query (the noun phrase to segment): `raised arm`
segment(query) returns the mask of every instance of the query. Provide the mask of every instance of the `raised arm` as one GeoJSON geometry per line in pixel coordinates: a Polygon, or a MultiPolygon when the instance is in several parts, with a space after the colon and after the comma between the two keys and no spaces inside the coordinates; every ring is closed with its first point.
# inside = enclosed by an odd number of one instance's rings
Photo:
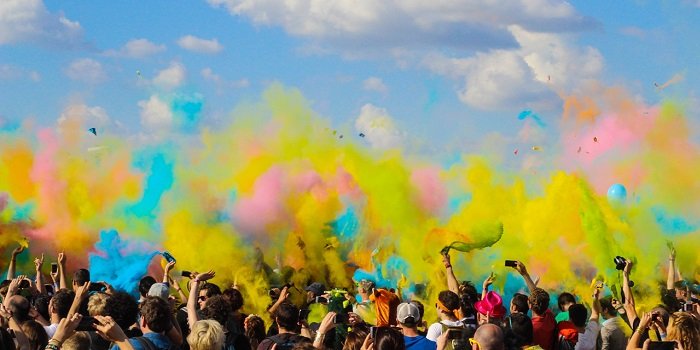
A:
{"type": "Polygon", "coordinates": [[[675,259],[676,253],[675,248],[671,247],[671,250],[669,256],[669,262],[667,278],[667,282],[666,286],[667,290],[672,290],[674,289],[675,281],[675,259]]]}
{"type": "Polygon", "coordinates": [[[640,321],[639,327],[634,331],[627,344],[626,350],[634,350],[641,349],[637,347],[637,346],[644,332],[647,332],[653,317],[651,313],[645,313],[642,317],[640,321]]]}
{"type": "Polygon", "coordinates": [[[44,294],[46,292],[44,287],[43,278],[41,270],[43,265],[44,259],[44,254],[42,253],[41,257],[37,257],[34,261],[35,265],[36,279],[35,278],[36,287],[40,294],[44,294]]]}
{"type": "Polygon", "coordinates": [[[453,292],[459,294],[459,284],[455,275],[453,269],[451,262],[450,255],[447,253],[442,255],[443,257],[443,263],[446,269],[446,273],[448,289],[453,292]]]}
{"type": "Polygon", "coordinates": [[[91,283],[87,282],[81,286],[77,287],[75,291],[75,296],[72,303],[67,316],[68,319],[72,319],[73,315],[77,314],[84,299],[89,296],[89,290],[91,283]]]}
{"type": "Polygon", "coordinates": [[[187,295],[183,292],[183,290],[180,285],[178,280],[174,278],[170,277],[170,279],[169,283],[177,292],[179,296],[180,300],[180,302],[186,302],[188,299],[187,295]]]}
{"type": "Polygon", "coordinates": [[[633,264],[629,259],[625,259],[625,267],[623,270],[623,274],[622,291],[625,298],[624,308],[629,322],[630,326],[634,325],[635,321],[638,317],[636,310],[634,296],[631,291],[629,275],[633,264]]]}
{"type": "Polygon", "coordinates": [[[278,299],[268,310],[268,311],[271,315],[275,315],[274,314],[277,309],[282,303],[286,301],[289,296],[288,287],[286,286],[280,291],[280,295],[278,299]]]}
{"type": "Polygon", "coordinates": [[[488,292],[489,286],[494,282],[495,278],[493,271],[484,281],[482,285],[482,300],[484,300],[485,299],[488,292]]]}
{"type": "Polygon", "coordinates": [[[16,266],[16,257],[25,250],[24,246],[20,245],[12,251],[11,258],[9,264],[6,280],[11,280],[15,278],[16,266]]]}
{"type": "Polygon", "coordinates": [[[599,320],[600,315],[601,311],[600,297],[600,293],[602,286],[596,286],[596,287],[593,293],[592,308],[591,315],[589,320],[591,321],[598,322],[599,320]]]}
{"type": "Polygon", "coordinates": [[[192,282],[190,293],[186,307],[188,316],[188,323],[191,330],[194,324],[194,323],[198,321],[198,317],[196,308],[199,291],[200,283],[209,280],[215,276],[215,272],[211,269],[209,272],[200,274],[197,275],[192,282]]]}
{"type": "Polygon", "coordinates": [[[162,282],[169,285],[170,279],[170,273],[173,268],[175,265],[176,261],[172,261],[172,262],[167,263],[164,269],[164,274],[162,282]]]}
{"type": "Polygon", "coordinates": [[[523,277],[530,292],[537,288],[536,284],[532,279],[527,270],[525,265],[521,262],[520,261],[516,261],[516,266],[514,267],[519,274],[523,277]]]}
{"type": "Polygon", "coordinates": [[[59,284],[59,289],[67,289],[67,286],[65,272],[66,256],[64,252],[60,252],[58,255],[58,260],[59,284]]]}

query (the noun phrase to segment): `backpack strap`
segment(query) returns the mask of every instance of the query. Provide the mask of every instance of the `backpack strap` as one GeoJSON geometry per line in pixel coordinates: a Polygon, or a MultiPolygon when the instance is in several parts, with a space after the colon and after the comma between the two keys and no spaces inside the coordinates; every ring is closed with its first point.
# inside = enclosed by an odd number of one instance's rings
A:
{"type": "Polygon", "coordinates": [[[145,350],[157,350],[154,343],[148,339],[144,337],[136,337],[138,338],[133,338],[143,346],[145,350]]]}

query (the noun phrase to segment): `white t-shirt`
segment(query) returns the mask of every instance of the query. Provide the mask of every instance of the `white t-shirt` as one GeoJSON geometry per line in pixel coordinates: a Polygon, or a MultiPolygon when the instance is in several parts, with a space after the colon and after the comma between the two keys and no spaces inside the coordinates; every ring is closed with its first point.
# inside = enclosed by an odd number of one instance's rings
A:
{"type": "Polygon", "coordinates": [[[44,328],[50,340],[53,336],[54,336],[57,330],[58,324],[52,324],[48,326],[44,326],[44,328]]]}
{"type": "Polygon", "coordinates": [[[589,320],[586,326],[584,333],[578,333],[578,340],[575,346],[575,350],[595,350],[597,338],[600,331],[600,326],[597,320],[589,320]]]}
{"type": "Polygon", "coordinates": [[[443,329],[443,325],[447,327],[464,327],[464,324],[460,321],[440,321],[442,322],[435,323],[430,326],[427,332],[426,338],[434,342],[437,342],[437,338],[442,335],[443,329]]]}

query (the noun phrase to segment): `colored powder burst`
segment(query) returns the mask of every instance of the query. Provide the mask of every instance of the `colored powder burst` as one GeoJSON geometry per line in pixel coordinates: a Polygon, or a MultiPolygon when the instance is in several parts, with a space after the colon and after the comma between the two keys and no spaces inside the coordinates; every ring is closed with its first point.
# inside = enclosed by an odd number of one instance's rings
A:
{"type": "MultiPolygon", "coordinates": [[[[292,281],[299,286],[315,280],[334,287],[351,288],[353,279],[372,279],[382,286],[393,287],[405,277],[408,294],[418,285],[427,285],[422,299],[430,304],[446,285],[439,250],[453,242],[485,242],[494,237],[482,228],[502,223],[502,237],[496,243],[463,253],[453,251],[453,264],[459,279],[473,280],[477,286],[492,270],[500,277],[494,287],[507,293],[524,288],[521,278],[502,266],[505,259],[523,260],[545,289],[589,295],[590,281],[599,276],[611,285],[618,282],[612,259],[616,254],[637,259],[637,271],[658,271],[657,262],[665,260],[667,240],[678,248],[678,266],[691,274],[700,263],[694,249],[700,242],[695,213],[700,212],[700,183],[700,151],[683,110],[674,102],[648,107],[619,91],[600,91],[600,95],[567,97],[558,144],[544,143],[538,157],[549,157],[538,167],[536,175],[520,166],[523,156],[505,160],[455,152],[425,156],[404,151],[379,151],[345,138],[341,143],[329,130],[339,129],[314,113],[298,91],[272,86],[259,103],[240,106],[216,129],[177,130],[160,140],[141,143],[100,132],[108,149],[98,160],[86,150],[96,138],[78,124],[75,133],[25,128],[3,132],[0,144],[0,193],[4,194],[0,216],[0,247],[12,247],[26,234],[31,238],[30,255],[66,250],[72,268],[85,266],[88,258],[94,276],[132,292],[157,249],[170,251],[177,259],[176,269],[194,271],[216,270],[218,284],[224,287],[236,280],[246,300],[244,312],[263,314],[270,301],[267,286],[292,281]],[[619,205],[610,204],[605,193],[614,182],[625,185],[636,200],[619,205]],[[116,232],[129,232],[129,239],[120,239],[116,232]],[[650,111],[640,122],[640,111],[650,111]],[[663,216],[652,208],[665,208],[663,216]]],[[[659,299],[654,292],[659,275],[651,274],[633,276],[640,290],[639,305],[650,305],[659,299]]],[[[197,125],[204,111],[201,99],[193,98],[171,106],[197,125]]],[[[19,260],[19,270],[32,271],[31,258],[19,260]]],[[[434,317],[434,310],[428,308],[426,317],[434,317]]]]}
{"type": "Polygon", "coordinates": [[[113,230],[100,232],[100,240],[95,245],[95,253],[89,253],[89,267],[92,281],[104,281],[112,285],[115,289],[125,291],[138,298],[138,282],[146,273],[149,264],[153,257],[159,253],[147,247],[149,246],[146,242],[134,241],[129,241],[121,239],[117,231],[113,230]]]}

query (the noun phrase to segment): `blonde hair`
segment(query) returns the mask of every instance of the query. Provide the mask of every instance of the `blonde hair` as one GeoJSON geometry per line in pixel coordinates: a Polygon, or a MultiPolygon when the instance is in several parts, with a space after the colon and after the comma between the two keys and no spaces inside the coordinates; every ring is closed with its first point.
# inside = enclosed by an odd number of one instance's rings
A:
{"type": "Polygon", "coordinates": [[[667,340],[674,340],[679,342],[682,346],[684,350],[700,350],[700,321],[694,316],[687,312],[677,312],[672,314],[669,321],[668,329],[667,340]]]}
{"type": "Polygon", "coordinates": [[[191,350],[219,350],[223,348],[225,338],[225,334],[222,326],[217,321],[211,320],[202,320],[195,322],[187,339],[189,345],[191,350]]]}
{"type": "Polygon", "coordinates": [[[87,332],[79,331],[67,339],[61,346],[61,350],[90,350],[91,346],[91,340],[89,335],[87,332]]]}
{"type": "Polygon", "coordinates": [[[110,296],[104,293],[95,293],[89,297],[88,305],[87,309],[90,316],[97,316],[95,315],[104,316],[105,314],[105,308],[110,297],[110,296]]]}

